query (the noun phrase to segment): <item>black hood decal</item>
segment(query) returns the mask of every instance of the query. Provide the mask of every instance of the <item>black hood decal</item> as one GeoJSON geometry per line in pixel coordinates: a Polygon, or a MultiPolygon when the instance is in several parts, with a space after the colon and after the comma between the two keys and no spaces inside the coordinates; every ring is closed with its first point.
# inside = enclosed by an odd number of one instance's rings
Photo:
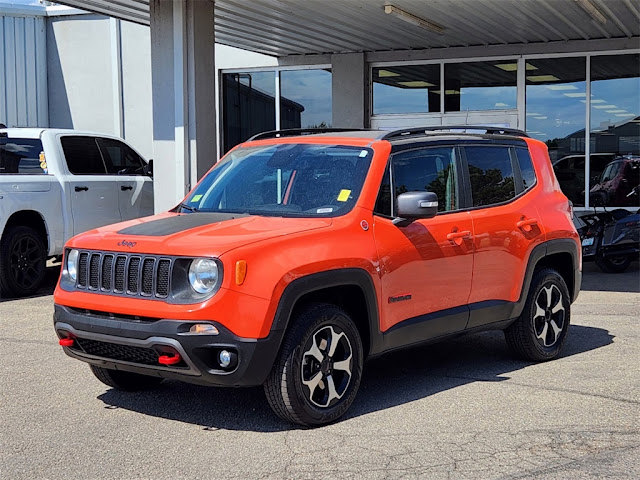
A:
{"type": "Polygon", "coordinates": [[[127,235],[160,236],[165,236],[198,227],[237,218],[247,217],[247,214],[237,213],[190,213],[153,220],[125,228],[116,233],[127,235]]]}

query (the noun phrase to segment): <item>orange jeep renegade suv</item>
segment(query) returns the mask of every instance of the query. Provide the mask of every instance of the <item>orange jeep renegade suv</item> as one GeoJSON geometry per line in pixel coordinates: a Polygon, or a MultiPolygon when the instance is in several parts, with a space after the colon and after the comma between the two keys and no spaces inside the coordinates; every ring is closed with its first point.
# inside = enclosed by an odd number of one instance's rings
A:
{"type": "Polygon", "coordinates": [[[517,130],[470,126],[396,131],[280,131],[257,135],[229,152],[172,211],[93,230],[70,239],[65,249],[62,274],[55,292],[54,328],[67,355],[88,363],[97,378],[111,387],[127,390],[154,386],[166,378],[201,384],[225,386],[263,385],[269,404],[282,419],[304,425],[326,424],[342,416],[356,397],[365,359],[399,348],[481,330],[503,329],[510,349],[527,360],[542,361],[557,357],[569,330],[570,306],[579,293],[581,278],[581,247],[572,220],[572,210],[553,173],[546,146],[517,130]]]}

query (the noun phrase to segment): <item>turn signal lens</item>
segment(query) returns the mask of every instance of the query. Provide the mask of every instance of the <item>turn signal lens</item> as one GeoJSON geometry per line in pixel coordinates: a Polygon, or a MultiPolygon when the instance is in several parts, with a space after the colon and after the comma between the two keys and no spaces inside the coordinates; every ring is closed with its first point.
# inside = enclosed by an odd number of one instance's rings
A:
{"type": "Polygon", "coordinates": [[[218,330],[214,325],[208,324],[195,324],[190,327],[189,333],[194,334],[216,335],[220,334],[218,330]]]}
{"type": "Polygon", "coordinates": [[[245,279],[247,271],[247,265],[245,260],[240,260],[236,262],[236,264],[235,281],[237,285],[242,285],[245,279]]]}

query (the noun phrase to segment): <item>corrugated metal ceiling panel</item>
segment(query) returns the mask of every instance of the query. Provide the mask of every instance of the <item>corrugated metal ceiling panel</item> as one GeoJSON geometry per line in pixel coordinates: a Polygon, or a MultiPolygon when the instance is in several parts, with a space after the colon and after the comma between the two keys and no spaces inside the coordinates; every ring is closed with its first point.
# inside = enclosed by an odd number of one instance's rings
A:
{"type": "MultiPolygon", "coordinates": [[[[429,0],[320,0],[216,0],[216,42],[277,56],[339,52],[400,50],[468,46],[520,44],[559,41],[633,37],[640,37],[640,8],[636,0],[429,0]],[[440,34],[408,22],[397,16],[385,14],[384,4],[391,4],[413,15],[437,24],[445,28],[440,34]]],[[[60,3],[149,25],[149,0],[65,0],[60,3]]]]}

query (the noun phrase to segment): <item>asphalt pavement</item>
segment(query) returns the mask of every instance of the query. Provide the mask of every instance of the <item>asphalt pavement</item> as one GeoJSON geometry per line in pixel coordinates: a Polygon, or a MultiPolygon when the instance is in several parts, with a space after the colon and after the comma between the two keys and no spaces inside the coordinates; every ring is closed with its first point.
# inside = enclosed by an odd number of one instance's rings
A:
{"type": "Polygon", "coordinates": [[[488,332],[384,356],[367,363],[358,397],[347,415],[336,424],[314,429],[299,428],[280,421],[271,413],[261,388],[221,389],[166,382],[160,388],[140,393],[121,393],[105,386],[92,376],[87,365],[65,356],[52,329],[52,293],[56,272],[51,269],[48,283],[35,298],[0,301],[0,479],[147,479],[362,478],[497,479],[640,478],[640,274],[637,261],[625,274],[601,274],[595,265],[586,264],[583,290],[573,307],[570,331],[561,359],[536,365],[514,359],[507,350],[501,332],[488,332]]]}

